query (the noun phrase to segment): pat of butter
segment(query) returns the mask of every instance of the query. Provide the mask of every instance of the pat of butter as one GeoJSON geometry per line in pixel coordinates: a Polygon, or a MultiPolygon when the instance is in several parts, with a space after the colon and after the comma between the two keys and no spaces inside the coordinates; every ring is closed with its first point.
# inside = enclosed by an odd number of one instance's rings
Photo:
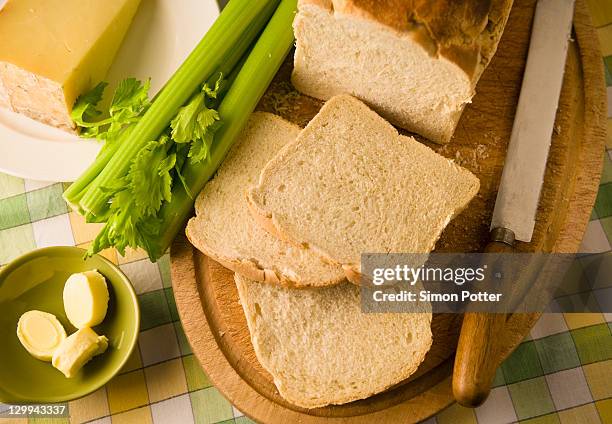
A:
{"type": "Polygon", "coordinates": [[[52,365],[61,372],[68,378],[74,377],[81,368],[96,355],[103,353],[108,348],[108,339],[104,336],[99,336],[90,328],[85,327],[79,330],[65,339],[55,351],[52,358],[52,365]]]}
{"type": "Polygon", "coordinates": [[[20,318],[17,327],[17,335],[21,343],[28,352],[36,358],[45,361],[51,361],[54,351],[66,338],[66,332],[62,325],[53,314],[43,312],[36,310],[25,312],[20,318]]]}
{"type": "Polygon", "coordinates": [[[109,294],[105,278],[95,270],[71,275],[65,284],[63,292],[63,297],[64,307],[68,320],[78,329],[95,326],[101,323],[105,318],[107,311],[109,298],[109,294]]]}

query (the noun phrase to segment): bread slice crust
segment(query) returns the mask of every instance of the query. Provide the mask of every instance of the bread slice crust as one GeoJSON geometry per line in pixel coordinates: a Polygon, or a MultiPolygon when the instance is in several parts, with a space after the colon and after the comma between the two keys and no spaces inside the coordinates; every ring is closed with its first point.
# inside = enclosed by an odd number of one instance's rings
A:
{"type": "Polygon", "coordinates": [[[250,183],[255,183],[263,166],[285,143],[294,140],[301,128],[275,115],[256,111],[251,117],[240,139],[230,152],[214,178],[205,187],[196,200],[196,216],[189,221],[186,228],[186,234],[191,243],[202,252],[224,266],[253,280],[290,287],[313,287],[333,285],[344,281],[344,274],[339,266],[325,262],[312,252],[280,241],[267,233],[256,224],[247,209],[246,192],[250,183]]]}
{"type": "Polygon", "coordinates": [[[479,190],[479,181],[477,177],[413,139],[399,135],[393,127],[357,99],[347,95],[340,95],[328,101],[295,141],[286,145],[266,166],[260,176],[259,183],[248,191],[248,207],[257,222],[266,230],[281,239],[311,250],[327,260],[342,266],[348,280],[355,284],[361,284],[361,253],[430,253],[446,225],[466,207],[479,190]],[[310,173],[303,179],[295,175],[299,162],[306,163],[297,172],[310,173]],[[347,164],[345,156],[366,165],[347,164]],[[280,182],[284,188],[281,193],[276,189],[280,182]],[[401,170],[402,163],[411,167],[401,170]],[[338,139],[325,139],[336,135],[338,139]]]}
{"type": "Polygon", "coordinates": [[[332,404],[342,404],[366,398],[388,389],[409,378],[423,361],[432,344],[431,313],[364,313],[360,308],[359,288],[347,283],[325,288],[296,290],[258,283],[236,274],[235,280],[256,355],[260,363],[272,376],[280,395],[292,404],[305,408],[317,408],[332,404]]]}

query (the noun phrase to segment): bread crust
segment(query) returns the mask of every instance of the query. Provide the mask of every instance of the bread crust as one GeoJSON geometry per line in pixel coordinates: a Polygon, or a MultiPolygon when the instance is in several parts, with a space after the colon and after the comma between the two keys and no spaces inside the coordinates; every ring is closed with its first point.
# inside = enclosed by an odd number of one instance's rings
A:
{"type": "MultiPolygon", "coordinates": [[[[345,274],[347,281],[357,286],[361,285],[361,281],[360,264],[345,264],[339,263],[333,259],[330,255],[323,251],[312,246],[307,246],[292,238],[280,229],[282,228],[277,224],[273,214],[269,214],[257,205],[253,198],[253,190],[249,190],[247,197],[247,202],[250,213],[259,225],[266,231],[275,237],[281,240],[294,245],[298,247],[311,249],[324,260],[329,263],[341,266],[345,274]]],[[[248,277],[249,275],[239,272],[238,273],[248,277]]],[[[251,279],[258,281],[264,281],[252,278],[251,279]]],[[[324,286],[322,283],[320,286],[324,286]]]]}
{"type": "Polygon", "coordinates": [[[514,0],[299,0],[299,6],[312,5],[325,9],[332,13],[338,12],[379,23],[395,31],[401,36],[408,35],[431,55],[437,57],[442,57],[454,63],[460,68],[473,80],[477,80],[494,55],[514,0]]]}
{"type": "Polygon", "coordinates": [[[251,280],[292,288],[325,287],[345,282],[344,274],[339,266],[331,267],[314,254],[303,249],[297,249],[279,244],[270,245],[270,240],[259,239],[261,235],[268,239],[273,239],[253,222],[245,204],[245,192],[251,179],[255,178],[270,156],[280,145],[272,151],[261,150],[263,143],[273,147],[277,141],[293,139],[301,129],[297,126],[275,115],[265,112],[254,112],[243,134],[246,151],[256,147],[259,152],[264,152],[261,157],[253,157],[251,153],[247,154],[243,153],[240,142],[229,152],[225,162],[216,175],[198,197],[195,204],[196,216],[189,220],[185,232],[192,245],[206,255],[230,270],[246,276],[251,280]],[[234,231],[228,231],[229,238],[224,238],[224,232],[220,225],[226,225],[220,216],[224,215],[239,221],[234,221],[242,235],[248,235],[251,240],[260,240],[262,244],[252,242],[239,248],[241,241],[233,238],[234,231]],[[233,187],[227,183],[237,179],[241,181],[239,187],[233,187]],[[275,256],[274,246],[277,253],[286,254],[286,262],[282,256],[275,256]],[[276,141],[266,139],[277,136],[276,141]],[[245,178],[244,172],[251,176],[245,178]],[[210,214],[211,209],[217,211],[210,214]]]}
{"type": "Polygon", "coordinates": [[[367,398],[395,387],[414,374],[420,365],[425,359],[427,354],[431,348],[433,341],[431,329],[432,314],[427,312],[425,320],[429,326],[425,334],[419,334],[423,342],[420,348],[414,362],[404,368],[399,372],[393,375],[386,374],[387,381],[378,387],[354,392],[343,397],[316,399],[302,396],[293,390],[288,390],[283,385],[283,376],[276,373],[274,369],[270,367],[270,361],[264,359],[267,355],[262,349],[263,345],[259,340],[261,329],[255,309],[251,291],[245,277],[236,273],[234,278],[240,298],[240,302],[246,317],[249,332],[256,355],[261,364],[274,378],[274,382],[281,396],[294,405],[309,409],[323,407],[327,405],[339,405],[367,398]]]}
{"type": "Polygon", "coordinates": [[[23,115],[48,125],[55,127],[72,134],[77,134],[76,126],[70,116],[63,90],[60,84],[45,77],[33,74],[22,68],[7,62],[0,61],[0,107],[23,115]]]}
{"type": "Polygon", "coordinates": [[[242,275],[251,280],[278,285],[287,288],[297,289],[332,286],[343,282],[344,278],[339,278],[330,280],[304,281],[296,281],[289,278],[283,274],[272,269],[261,267],[257,262],[247,259],[243,259],[229,258],[218,254],[216,250],[209,248],[207,242],[196,237],[197,231],[190,230],[192,223],[192,218],[186,228],[185,233],[190,243],[204,254],[228,269],[234,272],[242,275]]]}
{"type": "MultiPolygon", "coordinates": [[[[272,160],[261,172],[259,184],[247,190],[246,195],[247,206],[251,215],[258,225],[274,237],[298,247],[309,249],[330,264],[341,266],[348,281],[353,284],[359,286],[368,282],[363,280],[361,270],[361,261],[354,257],[352,261],[341,262],[329,251],[319,246],[308,243],[291,234],[290,230],[282,223],[274,213],[265,209],[265,203],[259,196],[264,180],[266,170],[271,167],[272,160]]],[[[480,180],[470,172],[464,169],[462,170],[470,176],[471,184],[465,199],[461,199],[462,207],[456,206],[452,215],[448,216],[437,236],[427,248],[428,252],[434,249],[437,242],[447,224],[467,207],[480,189],[480,180]]],[[[362,102],[349,95],[339,95],[328,101],[322,108],[319,114],[321,114],[335,102],[339,102],[345,99],[352,103],[355,102],[366,107],[362,102]]],[[[291,142],[282,148],[275,159],[278,160],[282,153],[291,147],[291,142]]],[[[317,121],[314,117],[303,132],[317,121]]],[[[462,168],[447,159],[445,160],[458,168],[462,168]]],[[[394,130],[395,135],[400,138],[405,137],[400,135],[394,130]]],[[[430,148],[425,149],[435,154],[430,148]]],[[[300,138],[299,135],[297,140],[293,142],[294,145],[300,138]]],[[[374,112],[368,108],[370,114],[374,112]]]]}

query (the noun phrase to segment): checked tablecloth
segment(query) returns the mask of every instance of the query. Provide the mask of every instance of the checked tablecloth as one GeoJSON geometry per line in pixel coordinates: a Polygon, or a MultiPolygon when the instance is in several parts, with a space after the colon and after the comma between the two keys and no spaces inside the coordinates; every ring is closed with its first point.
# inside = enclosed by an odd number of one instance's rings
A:
{"type": "MultiPolygon", "coordinates": [[[[111,249],[102,254],[121,267],[134,284],[138,294],[142,315],[141,331],[137,349],[122,372],[101,389],[90,395],[70,403],[70,418],[52,419],[53,423],[164,423],[247,423],[251,421],[234,408],[211,384],[192,354],[180,324],[171,287],[168,256],[153,264],[141,252],[131,251],[123,258],[111,249]]],[[[474,410],[453,405],[429,420],[428,424],[482,423],[486,424],[520,422],[539,424],[558,423],[612,423],[612,314],[590,313],[586,314],[545,314],[524,341],[498,371],[490,397],[483,406],[474,410]]],[[[87,246],[100,228],[95,224],[85,224],[82,218],[70,211],[62,199],[63,184],[34,182],[0,174],[0,265],[5,264],[17,256],[38,247],[57,245],[87,246]]],[[[612,250],[612,113],[609,111],[607,145],[603,175],[595,207],[583,241],[582,252],[607,252],[612,250]]],[[[608,90],[608,110],[612,112],[612,0],[588,0],[602,44],[608,90]]],[[[28,419],[0,419],[0,423],[27,423],[28,419]]],[[[612,291],[612,281],[604,281],[604,287],[612,291]]],[[[605,276],[612,276],[612,264],[605,276]]],[[[28,422],[40,422],[44,420],[30,418],[28,422]]]]}

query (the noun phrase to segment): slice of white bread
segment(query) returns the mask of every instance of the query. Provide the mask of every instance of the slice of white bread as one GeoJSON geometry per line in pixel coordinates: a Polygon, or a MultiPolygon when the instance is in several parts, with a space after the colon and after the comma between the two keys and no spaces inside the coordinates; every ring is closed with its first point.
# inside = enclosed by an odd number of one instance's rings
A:
{"type": "Polygon", "coordinates": [[[279,237],[313,250],[327,259],[343,266],[350,282],[360,284],[360,262],[362,253],[429,253],[450,220],[463,210],[479,190],[479,180],[473,174],[413,139],[399,135],[395,128],[357,99],[346,94],[330,99],[296,139],[287,145],[263,169],[258,185],[249,190],[248,200],[251,211],[262,226],[279,237]]]}
{"type": "Polygon", "coordinates": [[[350,93],[365,101],[383,116],[398,126],[425,136],[435,142],[446,143],[451,139],[465,105],[470,102],[475,93],[475,85],[496,51],[512,5],[511,0],[300,0],[294,27],[296,42],[292,80],[296,88],[306,94],[325,100],[342,93],[350,93]]]}
{"type": "Polygon", "coordinates": [[[252,281],[236,274],[235,279],[257,357],[261,364],[272,376],[281,396],[291,403],[306,408],[314,408],[332,404],[341,404],[368,397],[384,390],[404,380],[416,371],[432,344],[431,313],[365,313],[361,311],[360,288],[348,283],[324,288],[295,290],[252,281]]]}
{"type": "Polygon", "coordinates": [[[246,190],[256,183],[262,168],[286,143],[293,141],[300,131],[299,127],[269,113],[256,112],[251,117],[237,144],[232,148],[216,175],[205,187],[197,198],[195,206],[196,216],[188,222],[186,233],[190,241],[196,248],[233,271],[238,272],[254,280],[296,287],[330,285],[344,280],[344,274],[340,266],[328,264],[311,251],[279,240],[263,230],[249,213],[246,201],[246,190]]]}

